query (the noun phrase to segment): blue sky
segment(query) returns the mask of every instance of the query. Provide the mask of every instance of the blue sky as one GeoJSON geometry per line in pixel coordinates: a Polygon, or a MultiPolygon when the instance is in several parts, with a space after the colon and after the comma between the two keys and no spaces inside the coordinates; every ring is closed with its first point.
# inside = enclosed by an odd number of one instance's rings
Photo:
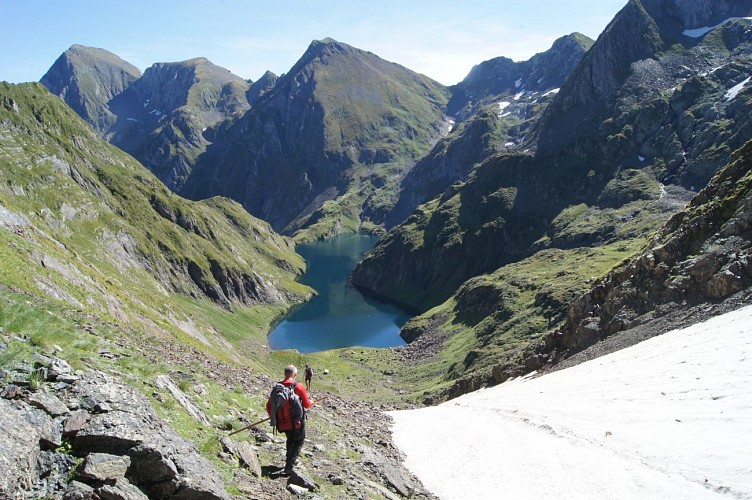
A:
{"type": "Polygon", "coordinates": [[[557,37],[578,31],[595,39],[628,0],[530,0],[526,1],[386,0],[360,2],[339,0],[281,0],[261,2],[249,0],[151,0],[111,1],[96,0],[0,0],[3,25],[0,31],[0,79],[14,83],[38,80],[64,50],[76,43],[106,49],[143,70],[153,63],[179,61],[202,56],[244,78],[256,80],[268,69],[279,75],[289,70],[302,55],[311,41],[330,37],[405,66],[448,85],[459,83],[474,65],[497,56],[507,56],[519,62],[547,49],[557,37]]]}

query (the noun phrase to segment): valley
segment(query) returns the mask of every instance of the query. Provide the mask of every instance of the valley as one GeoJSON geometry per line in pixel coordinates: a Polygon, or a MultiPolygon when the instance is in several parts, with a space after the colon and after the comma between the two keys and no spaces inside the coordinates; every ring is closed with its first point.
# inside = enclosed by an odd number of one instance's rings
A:
{"type": "Polygon", "coordinates": [[[477,63],[462,82],[449,86],[331,37],[313,41],[287,73],[246,80],[202,57],[154,64],[143,71],[107,50],[73,44],[37,83],[0,84],[0,375],[3,379],[3,425],[27,431],[2,436],[0,463],[18,463],[0,484],[0,496],[78,498],[73,487],[108,498],[281,498],[295,494],[290,482],[324,498],[436,498],[405,463],[392,437],[388,411],[432,406],[536,372],[553,372],[750,303],[752,280],[752,1],[629,0],[595,41],[577,32],[559,37],[548,50],[519,63],[503,56],[477,63]],[[268,389],[290,363],[314,368],[310,430],[301,465],[289,479],[278,474],[285,441],[265,425],[230,437],[229,433],[264,418],[268,389]],[[90,477],[80,471],[104,453],[127,465],[118,479],[90,477]],[[201,464],[207,477],[191,483],[191,465],[176,457],[201,464]],[[81,428],[65,430],[78,411],[81,428]]]}

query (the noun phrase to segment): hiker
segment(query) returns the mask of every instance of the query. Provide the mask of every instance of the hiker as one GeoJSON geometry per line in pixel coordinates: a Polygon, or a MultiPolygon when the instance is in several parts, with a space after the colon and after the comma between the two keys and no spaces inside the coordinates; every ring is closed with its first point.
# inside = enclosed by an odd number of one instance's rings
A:
{"type": "MultiPolygon", "coordinates": [[[[284,380],[279,383],[287,387],[291,387],[299,399],[299,408],[300,415],[294,415],[294,401],[289,400],[287,412],[281,408],[272,416],[272,397],[267,401],[266,409],[272,423],[276,425],[277,430],[284,432],[286,436],[286,462],[284,472],[289,475],[297,461],[305,439],[305,426],[306,410],[310,409],[313,405],[304,386],[296,381],[297,369],[294,365],[288,365],[284,371],[284,380]]],[[[272,391],[273,396],[277,386],[272,391]]]]}
{"type": "Polygon", "coordinates": [[[311,389],[311,382],[313,374],[313,370],[307,363],[304,372],[306,389],[309,390],[311,389]]]}

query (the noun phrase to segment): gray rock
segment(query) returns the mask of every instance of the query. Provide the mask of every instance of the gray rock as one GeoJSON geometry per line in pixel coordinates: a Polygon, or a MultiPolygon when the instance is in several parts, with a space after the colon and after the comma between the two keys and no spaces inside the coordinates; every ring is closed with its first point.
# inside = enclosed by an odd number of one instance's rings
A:
{"type": "Polygon", "coordinates": [[[17,498],[20,492],[31,489],[37,474],[37,464],[39,456],[39,435],[35,428],[28,422],[14,404],[4,399],[0,399],[0,451],[0,498],[17,498]]]}
{"type": "Polygon", "coordinates": [[[257,453],[248,442],[239,442],[237,449],[238,457],[240,461],[241,465],[248,467],[248,468],[255,477],[261,477],[261,464],[257,453]]]}
{"type": "Polygon", "coordinates": [[[88,412],[80,410],[82,411],[77,411],[68,417],[65,422],[63,429],[63,435],[68,436],[75,435],[86,423],[88,416],[88,412]]]}
{"type": "Polygon", "coordinates": [[[305,496],[310,491],[305,488],[294,484],[288,484],[287,486],[287,490],[292,494],[296,496],[305,496]]]}
{"type": "Polygon", "coordinates": [[[49,377],[53,380],[60,380],[60,376],[66,375],[70,376],[73,372],[73,369],[70,364],[66,361],[62,359],[58,358],[53,358],[48,366],[48,373],[49,377]]]}
{"type": "Polygon", "coordinates": [[[313,479],[299,471],[293,470],[290,475],[288,479],[288,484],[294,484],[303,487],[304,489],[313,491],[316,490],[320,487],[313,479]]]}
{"type": "Polygon", "coordinates": [[[78,481],[71,481],[63,497],[63,500],[91,500],[97,498],[93,488],[90,486],[78,481]]]}
{"type": "Polygon", "coordinates": [[[79,380],[79,377],[75,375],[71,374],[59,374],[56,379],[59,383],[60,382],[68,384],[72,384],[79,380]]]}
{"type": "Polygon", "coordinates": [[[58,416],[63,415],[69,412],[68,407],[55,396],[44,391],[40,391],[33,394],[29,397],[29,404],[44,411],[53,416],[58,416]]]}
{"type": "Polygon", "coordinates": [[[412,479],[405,473],[403,469],[398,468],[390,464],[382,464],[379,468],[387,484],[396,490],[402,497],[411,497],[415,489],[415,485],[412,479]]]}
{"type": "Polygon", "coordinates": [[[160,388],[168,390],[179,403],[188,413],[192,417],[205,426],[210,426],[211,422],[207,415],[184,393],[180,389],[172,380],[168,375],[160,375],[155,378],[155,385],[160,388]]]}
{"type": "Polygon", "coordinates": [[[260,463],[257,452],[253,448],[248,442],[236,442],[227,436],[220,439],[223,449],[239,459],[240,465],[248,468],[255,477],[261,477],[262,472],[260,463]]]}
{"type": "Polygon", "coordinates": [[[111,485],[107,484],[97,489],[96,492],[102,500],[148,500],[149,497],[146,495],[138,488],[125,479],[118,479],[115,484],[111,485]]]}
{"type": "Polygon", "coordinates": [[[83,404],[85,400],[110,402],[112,412],[93,415],[77,434],[73,440],[74,449],[81,454],[96,452],[120,455],[126,454],[132,459],[127,478],[150,497],[174,496],[178,498],[229,499],[219,475],[212,465],[200,455],[193,444],[179,435],[156,415],[148,400],[139,392],[122,382],[100,372],[87,372],[70,390],[83,404]]]}
{"type": "Polygon", "coordinates": [[[98,413],[106,413],[112,411],[112,407],[106,402],[99,402],[94,406],[93,410],[98,413]]]}
{"type": "Polygon", "coordinates": [[[24,405],[22,413],[27,422],[35,428],[38,434],[39,444],[45,450],[56,449],[62,445],[62,426],[61,419],[53,419],[45,412],[39,409],[24,405]]]}
{"type": "Polygon", "coordinates": [[[126,456],[120,456],[102,453],[93,453],[88,455],[78,468],[77,471],[82,478],[109,483],[124,478],[127,471],[131,463],[130,457],[126,456]]]}
{"type": "Polygon", "coordinates": [[[344,480],[340,477],[333,474],[330,474],[327,479],[334,485],[342,485],[344,484],[344,480]]]}

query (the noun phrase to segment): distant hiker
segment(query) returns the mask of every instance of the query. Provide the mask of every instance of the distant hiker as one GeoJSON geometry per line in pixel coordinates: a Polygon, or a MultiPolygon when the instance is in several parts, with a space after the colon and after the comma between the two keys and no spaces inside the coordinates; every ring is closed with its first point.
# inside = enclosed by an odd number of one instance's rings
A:
{"type": "Polygon", "coordinates": [[[305,377],[305,381],[306,389],[310,391],[311,385],[311,383],[313,375],[313,370],[307,363],[304,371],[305,377]]]}
{"type": "Polygon", "coordinates": [[[295,381],[298,369],[292,365],[288,365],[284,372],[284,380],[275,384],[265,408],[270,417],[270,422],[277,430],[285,433],[287,439],[286,444],[286,462],[284,472],[288,474],[292,472],[293,467],[296,463],[305,439],[305,423],[306,415],[305,411],[311,408],[313,403],[309,398],[304,386],[295,381]]]}

